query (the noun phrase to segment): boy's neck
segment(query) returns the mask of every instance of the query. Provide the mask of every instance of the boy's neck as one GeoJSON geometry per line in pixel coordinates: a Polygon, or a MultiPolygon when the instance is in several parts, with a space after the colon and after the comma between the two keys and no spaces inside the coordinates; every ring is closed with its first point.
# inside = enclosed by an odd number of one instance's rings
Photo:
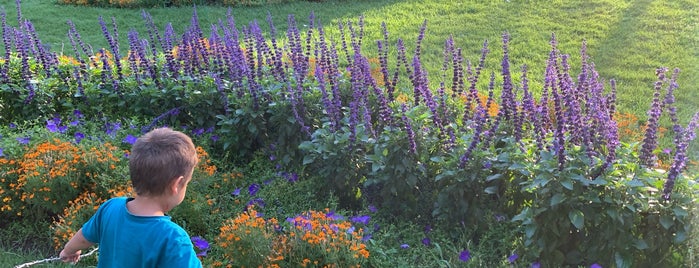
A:
{"type": "Polygon", "coordinates": [[[128,211],[132,214],[138,216],[164,216],[166,212],[170,210],[168,203],[166,199],[161,197],[137,196],[132,200],[126,203],[128,211]]]}

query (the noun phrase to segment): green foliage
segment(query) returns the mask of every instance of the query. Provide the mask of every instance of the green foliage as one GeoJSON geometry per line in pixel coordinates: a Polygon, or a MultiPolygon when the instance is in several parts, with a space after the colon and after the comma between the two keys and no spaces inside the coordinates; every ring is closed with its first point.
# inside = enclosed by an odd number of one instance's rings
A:
{"type": "MultiPolygon", "coordinates": [[[[595,262],[605,266],[626,267],[671,265],[674,261],[673,252],[684,252],[688,246],[686,242],[691,232],[690,213],[694,211],[698,189],[693,181],[685,180],[674,192],[671,200],[663,200],[659,192],[663,184],[662,171],[648,169],[637,165],[631,154],[627,154],[602,176],[591,179],[588,166],[591,160],[580,151],[571,154],[572,166],[558,170],[555,158],[544,153],[539,164],[525,164],[522,169],[531,171],[534,177],[521,184],[522,193],[531,193],[529,205],[512,219],[521,223],[524,230],[525,246],[530,254],[539,256],[542,264],[550,266],[590,264],[595,262]]],[[[626,154],[636,149],[625,144],[622,149],[626,154]]]]}

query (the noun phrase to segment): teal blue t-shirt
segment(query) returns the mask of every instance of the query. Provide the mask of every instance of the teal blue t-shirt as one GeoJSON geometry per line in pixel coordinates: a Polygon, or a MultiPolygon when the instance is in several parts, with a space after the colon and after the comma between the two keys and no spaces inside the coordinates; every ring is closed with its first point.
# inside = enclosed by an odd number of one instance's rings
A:
{"type": "Polygon", "coordinates": [[[195,252],[189,236],[183,228],[171,221],[170,216],[154,216],[148,217],[132,215],[127,209],[126,203],[133,199],[124,197],[117,197],[109,200],[100,206],[95,215],[83,225],[82,230],[84,237],[89,241],[99,245],[98,268],[115,267],[144,267],[201,267],[202,265],[195,252]]]}

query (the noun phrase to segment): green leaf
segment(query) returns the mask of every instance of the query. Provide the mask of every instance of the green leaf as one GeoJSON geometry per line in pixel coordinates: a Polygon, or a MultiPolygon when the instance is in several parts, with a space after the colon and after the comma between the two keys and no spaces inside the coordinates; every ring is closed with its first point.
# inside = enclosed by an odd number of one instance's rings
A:
{"type": "Polygon", "coordinates": [[[591,181],[590,180],[590,184],[597,185],[606,185],[608,182],[604,179],[601,177],[599,177],[595,179],[591,181]]]}
{"type": "Polygon", "coordinates": [[[562,186],[569,190],[573,190],[574,189],[573,182],[569,179],[565,178],[567,179],[564,179],[560,182],[562,186]]]}
{"type": "Polygon", "coordinates": [[[314,156],[316,155],[307,154],[309,155],[305,155],[303,161],[303,165],[306,165],[314,162],[316,157],[314,156]]]}
{"type": "Polygon", "coordinates": [[[486,188],[485,189],[484,191],[489,194],[496,194],[498,191],[498,187],[496,186],[490,186],[486,188]]]}
{"type": "Polygon", "coordinates": [[[570,221],[578,230],[582,229],[584,225],[584,215],[582,211],[576,209],[571,211],[568,214],[570,221]]]}
{"type": "Polygon", "coordinates": [[[644,183],[641,181],[637,179],[633,179],[633,180],[626,182],[627,186],[632,187],[640,187],[644,186],[644,183]]]}
{"type": "Polygon", "coordinates": [[[490,181],[498,179],[502,177],[502,174],[494,174],[492,175],[491,175],[486,178],[486,182],[490,182],[490,181]]]}
{"type": "Polygon", "coordinates": [[[667,230],[674,225],[674,221],[673,218],[667,215],[664,215],[660,217],[660,224],[667,230]]]}
{"type": "Polygon", "coordinates": [[[626,255],[627,256],[622,256],[622,254],[618,252],[616,252],[615,255],[615,262],[617,267],[619,268],[623,268],[630,267],[632,262],[631,263],[630,256],[626,255]]]}
{"type": "Polygon", "coordinates": [[[551,199],[550,202],[550,206],[554,206],[559,204],[564,201],[566,199],[564,195],[560,193],[556,193],[551,199]]]}
{"type": "Polygon", "coordinates": [[[634,247],[635,247],[639,250],[644,250],[649,248],[648,244],[643,239],[639,239],[634,242],[634,247]]]}

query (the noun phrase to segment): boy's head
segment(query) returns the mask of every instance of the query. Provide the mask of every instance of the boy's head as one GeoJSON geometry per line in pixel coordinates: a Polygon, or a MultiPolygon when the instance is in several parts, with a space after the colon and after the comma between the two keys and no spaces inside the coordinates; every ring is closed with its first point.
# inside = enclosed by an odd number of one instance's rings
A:
{"type": "Polygon", "coordinates": [[[137,195],[144,196],[156,196],[163,195],[167,190],[169,186],[181,176],[185,178],[185,182],[189,181],[195,166],[199,163],[195,147],[190,137],[183,133],[169,128],[159,128],[153,130],[138,138],[133,145],[129,158],[129,168],[132,184],[137,195]]]}

